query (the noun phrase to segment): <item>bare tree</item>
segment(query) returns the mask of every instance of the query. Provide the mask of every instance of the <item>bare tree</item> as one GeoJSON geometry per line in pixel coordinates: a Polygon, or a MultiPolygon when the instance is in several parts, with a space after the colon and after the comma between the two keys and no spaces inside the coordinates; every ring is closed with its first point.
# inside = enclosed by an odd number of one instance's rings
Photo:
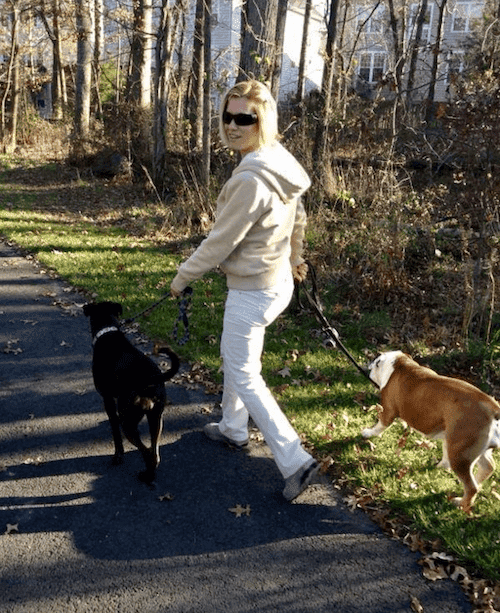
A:
{"type": "Polygon", "coordinates": [[[211,103],[210,99],[211,89],[211,27],[211,15],[212,5],[211,0],[205,0],[204,7],[204,64],[205,72],[204,77],[203,100],[203,174],[202,181],[208,195],[210,180],[210,153],[211,141],[210,137],[211,133],[211,103]]]}
{"type": "Polygon", "coordinates": [[[194,33],[192,61],[191,68],[188,101],[188,109],[189,123],[191,128],[190,143],[191,149],[202,150],[203,136],[203,116],[199,111],[202,106],[203,92],[204,56],[203,50],[204,32],[204,18],[205,14],[204,5],[204,0],[196,0],[196,7],[194,33]]]}
{"type": "Polygon", "coordinates": [[[265,81],[271,84],[273,72],[274,59],[276,51],[276,27],[278,2],[275,0],[271,2],[267,0],[246,0],[242,7],[241,28],[241,50],[238,80],[244,80],[251,77],[265,81]]]}
{"type": "Polygon", "coordinates": [[[52,117],[57,120],[62,119],[64,110],[67,106],[67,99],[66,84],[62,64],[62,55],[60,29],[60,0],[51,0],[50,7],[47,7],[45,0],[41,0],[40,5],[39,14],[48,36],[52,44],[52,117]],[[51,23],[48,21],[51,17],[51,23]]]}
{"type": "Polygon", "coordinates": [[[131,64],[126,90],[128,100],[136,103],[141,110],[146,110],[150,108],[151,104],[152,47],[152,7],[151,0],[133,0],[133,26],[131,48],[130,54],[131,64]]]}
{"type": "Polygon", "coordinates": [[[441,50],[443,31],[444,18],[447,4],[447,0],[441,0],[441,2],[436,1],[436,5],[438,9],[438,21],[436,33],[436,37],[432,52],[433,53],[429,88],[426,102],[427,106],[426,109],[425,120],[428,126],[432,123],[435,115],[434,103],[436,83],[438,78],[439,58],[441,50]]]}
{"type": "Polygon", "coordinates": [[[394,61],[394,68],[392,77],[392,81],[396,94],[395,106],[397,107],[401,94],[402,76],[405,64],[406,57],[405,48],[406,12],[406,4],[404,3],[395,5],[394,0],[387,0],[389,11],[389,20],[390,30],[392,37],[392,49],[394,61]]]}
{"type": "Polygon", "coordinates": [[[12,152],[15,148],[17,140],[17,126],[19,98],[19,39],[20,17],[20,6],[18,0],[8,0],[8,12],[11,26],[10,31],[10,49],[4,91],[1,102],[1,116],[2,136],[5,136],[7,131],[6,110],[6,103],[10,95],[10,107],[11,115],[9,140],[5,143],[7,152],[12,152]]]}
{"type": "Polygon", "coordinates": [[[415,76],[419,52],[422,36],[422,32],[427,12],[428,5],[427,0],[421,0],[416,17],[414,27],[412,27],[411,38],[409,46],[410,60],[406,85],[406,96],[407,104],[411,105],[412,101],[415,76]]]}
{"type": "Polygon", "coordinates": [[[177,0],[174,6],[170,8],[168,0],[162,0],[162,7],[157,35],[156,48],[154,102],[154,127],[153,136],[154,140],[153,159],[153,175],[156,186],[161,185],[161,179],[164,169],[168,132],[170,83],[172,78],[174,53],[178,29],[182,18],[187,10],[186,0],[177,0]]]}
{"type": "Polygon", "coordinates": [[[94,10],[95,34],[95,39],[93,61],[93,72],[95,92],[95,102],[98,113],[102,115],[102,107],[100,93],[101,71],[101,62],[104,44],[104,0],[94,0],[95,4],[94,10]]]}
{"type": "MultiPolygon", "coordinates": [[[[51,39],[53,46],[52,89],[52,101],[53,115],[55,119],[61,119],[67,106],[67,93],[65,76],[63,69],[61,43],[59,24],[59,18],[60,8],[59,4],[60,0],[52,0],[52,6],[53,34],[51,39]]],[[[47,28],[48,33],[51,28],[47,28]]]]}
{"type": "Polygon", "coordinates": [[[89,137],[90,118],[91,83],[92,71],[92,52],[94,40],[93,17],[93,0],[76,0],[75,5],[76,10],[77,42],[77,59],[74,125],[75,133],[79,145],[89,137]]]}
{"type": "Polygon", "coordinates": [[[329,15],[327,30],[327,38],[325,52],[325,59],[322,79],[321,100],[321,114],[317,125],[316,136],[313,152],[313,159],[317,160],[324,150],[331,119],[332,108],[333,83],[335,71],[335,50],[337,26],[337,17],[340,0],[330,0],[329,15]]]}
{"type": "Polygon", "coordinates": [[[288,8],[288,0],[278,0],[276,20],[275,49],[271,79],[271,91],[274,98],[278,100],[279,94],[283,53],[285,33],[286,19],[288,8]]]}
{"type": "Polygon", "coordinates": [[[298,104],[302,103],[305,87],[305,67],[308,44],[308,35],[312,5],[312,0],[306,0],[302,38],[300,58],[299,63],[297,92],[296,96],[298,104]]]}

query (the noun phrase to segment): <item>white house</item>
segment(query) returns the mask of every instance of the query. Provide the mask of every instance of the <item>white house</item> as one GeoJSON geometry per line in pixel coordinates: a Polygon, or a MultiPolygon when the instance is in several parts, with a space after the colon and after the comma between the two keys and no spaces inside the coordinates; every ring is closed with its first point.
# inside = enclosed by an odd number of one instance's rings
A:
{"type": "MultiPolygon", "coordinates": [[[[353,84],[356,90],[366,95],[374,94],[380,81],[385,74],[395,71],[395,61],[387,6],[381,3],[364,2],[354,5],[352,19],[352,39],[357,41],[354,52],[355,64],[353,68],[353,84]]],[[[471,45],[473,33],[479,28],[485,5],[484,0],[450,0],[444,13],[442,36],[439,55],[438,72],[434,100],[438,102],[451,100],[453,94],[453,86],[454,77],[466,69],[468,51],[471,45]]],[[[425,99],[428,92],[430,73],[436,47],[439,12],[439,4],[434,0],[429,0],[421,34],[415,81],[414,100],[425,99]]],[[[417,2],[405,5],[406,29],[403,42],[408,50],[410,40],[415,38],[417,16],[420,6],[417,2]]]]}
{"type": "MultiPolygon", "coordinates": [[[[345,18],[345,23],[338,26],[337,45],[336,52],[343,58],[342,65],[354,88],[362,95],[373,96],[379,90],[378,85],[385,74],[396,71],[390,27],[388,6],[381,0],[360,0],[356,2],[342,4],[339,9],[339,20],[345,18]]],[[[478,27],[483,15],[485,0],[448,0],[444,18],[437,79],[434,99],[438,102],[452,98],[454,77],[465,70],[472,35],[478,27]]],[[[212,0],[214,17],[212,36],[213,56],[215,63],[215,78],[223,87],[232,84],[237,73],[239,61],[241,0],[212,0]]],[[[280,99],[284,100],[296,93],[305,10],[305,0],[290,0],[286,23],[281,80],[280,99]]],[[[330,4],[329,0],[314,0],[308,38],[306,65],[306,92],[321,87],[325,48],[327,11],[330,4]]],[[[437,0],[428,0],[427,10],[422,29],[415,75],[413,99],[417,101],[427,98],[431,66],[434,56],[439,13],[437,0]]],[[[416,34],[416,25],[420,4],[402,0],[398,14],[398,20],[404,19],[405,27],[403,44],[407,50],[416,34]]],[[[391,95],[389,90],[382,90],[384,95],[391,95]]],[[[409,60],[404,70],[408,70],[409,60]]]]}

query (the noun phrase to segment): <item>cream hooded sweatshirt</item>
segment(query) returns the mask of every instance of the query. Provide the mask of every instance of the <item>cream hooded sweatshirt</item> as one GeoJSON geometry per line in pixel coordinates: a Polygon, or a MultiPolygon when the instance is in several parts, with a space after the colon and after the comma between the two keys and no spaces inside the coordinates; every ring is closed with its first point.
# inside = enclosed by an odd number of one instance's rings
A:
{"type": "Polygon", "coordinates": [[[192,281],[199,278],[206,272],[219,266],[226,275],[229,289],[258,290],[274,286],[292,267],[304,262],[301,256],[306,220],[306,215],[300,198],[310,185],[310,179],[300,164],[280,143],[247,153],[222,189],[217,201],[216,220],[208,236],[200,245],[190,258],[181,265],[171,287],[180,292],[192,281]]]}

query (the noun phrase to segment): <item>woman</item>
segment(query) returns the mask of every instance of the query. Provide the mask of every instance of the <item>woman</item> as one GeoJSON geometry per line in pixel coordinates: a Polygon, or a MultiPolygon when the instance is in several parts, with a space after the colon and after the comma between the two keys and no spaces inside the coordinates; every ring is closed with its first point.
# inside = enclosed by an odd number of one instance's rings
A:
{"type": "Polygon", "coordinates": [[[177,297],[189,283],[218,265],[226,275],[228,288],[221,343],[224,372],[224,386],[222,402],[222,421],[205,426],[205,434],[211,439],[242,448],[248,444],[248,419],[250,415],[263,435],[285,480],[284,497],[291,501],[305,490],[318,472],[319,464],[303,448],[299,438],[267,387],[261,375],[261,358],[266,327],[273,322],[289,303],[293,294],[293,277],[302,281],[308,270],[301,256],[306,217],[300,198],[310,185],[310,180],[302,167],[278,142],[277,115],[276,104],[267,86],[252,80],[237,84],[228,91],[221,104],[219,126],[222,143],[241,154],[242,160],[222,189],[217,202],[216,222],[208,236],[189,259],[181,265],[171,285],[171,293],[177,297]]]}

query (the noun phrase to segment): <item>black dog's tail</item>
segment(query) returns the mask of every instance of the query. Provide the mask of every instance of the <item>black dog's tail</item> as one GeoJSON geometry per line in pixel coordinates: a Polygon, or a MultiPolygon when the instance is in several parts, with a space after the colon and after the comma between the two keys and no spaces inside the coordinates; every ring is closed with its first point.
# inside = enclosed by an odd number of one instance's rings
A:
{"type": "Polygon", "coordinates": [[[168,347],[158,348],[157,353],[168,354],[171,364],[169,370],[164,372],[160,375],[153,377],[146,382],[138,389],[134,389],[133,394],[136,395],[142,395],[147,393],[148,389],[156,386],[161,383],[164,383],[173,377],[178,372],[180,365],[179,357],[168,347]]]}
{"type": "Polygon", "coordinates": [[[171,363],[170,369],[162,374],[158,379],[158,382],[165,382],[173,377],[178,372],[180,365],[180,361],[178,355],[174,352],[168,347],[162,347],[157,350],[157,353],[166,354],[168,355],[171,363]]]}

